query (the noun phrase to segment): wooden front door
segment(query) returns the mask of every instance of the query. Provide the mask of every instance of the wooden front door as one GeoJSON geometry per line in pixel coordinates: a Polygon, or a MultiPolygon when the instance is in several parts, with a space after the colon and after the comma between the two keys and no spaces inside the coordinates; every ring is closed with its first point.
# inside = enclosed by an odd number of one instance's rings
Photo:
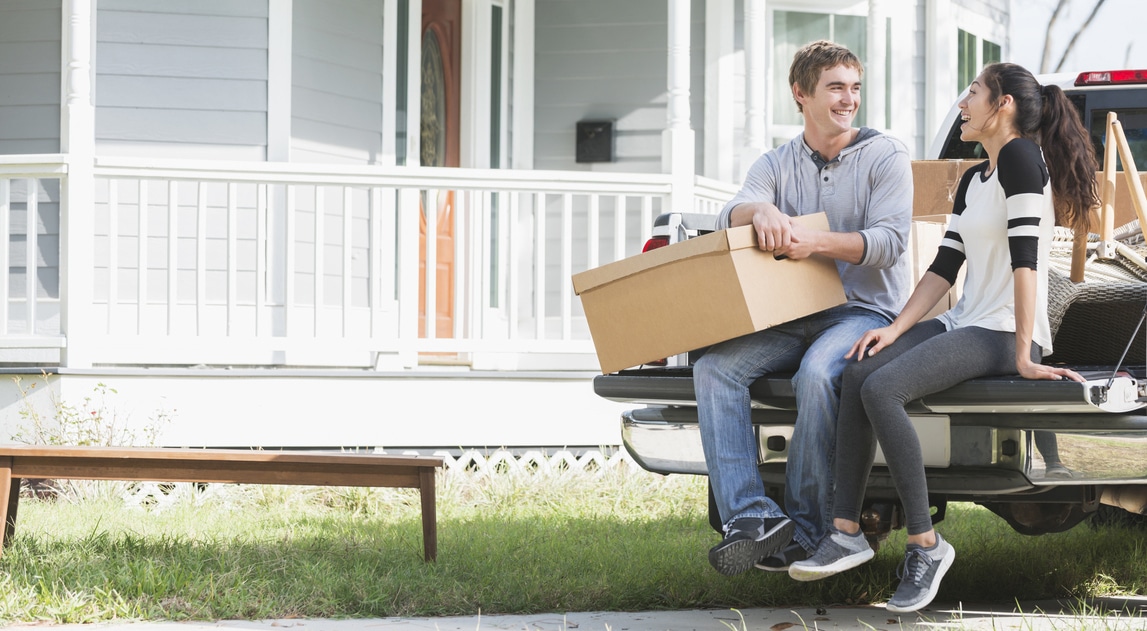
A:
{"type": "MultiPolygon", "coordinates": [[[[420,166],[459,167],[461,0],[422,0],[421,143],[420,166]]],[[[419,334],[426,337],[427,238],[429,217],[435,217],[435,338],[453,337],[454,305],[454,247],[455,193],[451,191],[426,191],[422,196],[422,211],[420,221],[420,305],[419,334]]]]}

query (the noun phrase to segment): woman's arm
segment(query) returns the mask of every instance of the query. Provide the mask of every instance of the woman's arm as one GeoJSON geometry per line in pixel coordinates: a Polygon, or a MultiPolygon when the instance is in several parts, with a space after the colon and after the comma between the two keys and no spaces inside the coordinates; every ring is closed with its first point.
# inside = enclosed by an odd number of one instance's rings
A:
{"type": "Polygon", "coordinates": [[[867,331],[854,345],[845,358],[855,357],[859,361],[865,357],[874,355],[893,343],[901,335],[921,320],[953,286],[947,280],[934,272],[928,270],[921,278],[902,311],[889,326],[867,331]]]}
{"type": "Polygon", "coordinates": [[[1084,381],[1083,377],[1069,369],[1045,365],[1033,362],[1030,356],[1036,307],[1037,271],[1023,267],[1013,270],[1014,284],[1016,349],[1015,354],[1017,370],[1022,377],[1029,379],[1059,380],[1065,378],[1080,382],[1084,381]]]}

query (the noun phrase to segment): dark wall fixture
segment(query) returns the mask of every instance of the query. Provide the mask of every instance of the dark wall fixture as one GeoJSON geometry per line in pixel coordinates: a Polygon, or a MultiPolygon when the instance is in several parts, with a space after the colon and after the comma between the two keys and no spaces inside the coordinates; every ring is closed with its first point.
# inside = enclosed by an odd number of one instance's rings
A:
{"type": "Polygon", "coordinates": [[[576,122],[576,163],[612,162],[614,158],[614,120],[587,120],[576,122]]]}

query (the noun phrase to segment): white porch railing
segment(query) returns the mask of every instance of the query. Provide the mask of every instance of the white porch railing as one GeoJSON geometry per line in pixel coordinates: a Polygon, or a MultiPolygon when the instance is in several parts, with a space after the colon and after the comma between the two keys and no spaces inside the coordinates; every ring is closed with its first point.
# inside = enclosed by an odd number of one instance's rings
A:
{"type": "MultiPolygon", "coordinates": [[[[93,200],[60,200],[67,169],[62,156],[0,156],[0,243],[9,243],[9,273],[1,276],[0,354],[22,348],[55,349],[81,343],[94,365],[167,365],[324,366],[407,368],[423,363],[458,363],[477,368],[595,368],[592,343],[569,278],[573,273],[641,252],[655,216],[667,207],[671,183],[668,175],[175,161],[107,157],[96,159],[93,200]],[[62,233],[92,266],[91,304],[81,306],[88,327],[82,340],[60,329],[61,310],[59,244],[62,233]],[[91,212],[92,234],[70,234],[68,216],[91,212]]],[[[697,212],[716,212],[736,188],[699,177],[693,206],[697,212]]]]}

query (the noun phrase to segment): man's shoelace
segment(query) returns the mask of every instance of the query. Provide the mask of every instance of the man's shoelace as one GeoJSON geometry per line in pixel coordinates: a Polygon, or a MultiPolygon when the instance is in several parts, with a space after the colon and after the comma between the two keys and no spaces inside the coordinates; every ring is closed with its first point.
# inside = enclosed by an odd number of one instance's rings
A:
{"type": "Polygon", "coordinates": [[[897,578],[902,580],[909,576],[911,581],[914,585],[919,585],[924,575],[935,561],[922,548],[912,548],[906,552],[905,558],[901,565],[897,570],[897,578]]]}

